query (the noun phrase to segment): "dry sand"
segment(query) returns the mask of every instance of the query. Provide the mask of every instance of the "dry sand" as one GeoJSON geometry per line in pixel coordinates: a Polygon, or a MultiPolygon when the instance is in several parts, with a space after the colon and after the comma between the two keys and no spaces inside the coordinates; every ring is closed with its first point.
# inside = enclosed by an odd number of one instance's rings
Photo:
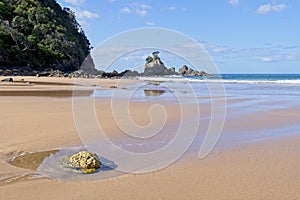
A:
{"type": "MultiPolygon", "coordinates": [[[[165,169],[150,173],[124,176],[107,180],[79,181],[72,182],[44,179],[31,179],[32,171],[12,166],[7,162],[13,157],[22,153],[40,151],[64,147],[79,146],[81,143],[74,124],[72,112],[72,98],[24,97],[0,96],[0,108],[1,112],[0,119],[1,134],[0,151],[0,199],[133,199],[270,199],[274,200],[288,199],[295,200],[300,198],[300,157],[299,136],[294,136],[266,141],[262,141],[251,144],[245,144],[225,149],[214,150],[206,159],[198,160],[196,152],[191,152],[182,159],[165,169]]],[[[292,109],[287,112],[281,111],[266,114],[259,117],[251,116],[240,118],[238,123],[243,123],[243,128],[252,127],[257,122],[260,128],[268,125],[272,125],[273,121],[284,123],[292,122],[297,124],[298,109],[292,109]],[[264,126],[258,123],[263,120],[264,126]]],[[[96,109],[101,111],[101,115],[97,113],[101,120],[106,120],[104,129],[110,132],[112,137],[119,137],[120,133],[111,116],[108,101],[100,98],[96,103],[96,109]]],[[[0,83],[0,91],[24,90],[72,90],[72,85],[64,85],[38,84],[30,86],[13,86],[0,83]]],[[[149,117],[143,114],[151,105],[147,103],[132,103],[132,118],[142,125],[149,123],[149,117]]],[[[169,115],[167,124],[178,120],[179,112],[178,106],[171,104],[165,107],[169,115]]],[[[75,83],[73,79],[62,79],[40,78],[30,77],[27,81],[75,83]]],[[[102,80],[99,84],[107,89],[117,82],[113,80],[102,80]]],[[[229,121],[229,128],[237,129],[238,125],[234,125],[233,121],[229,121]]],[[[204,104],[203,109],[209,112],[204,104]]]]}

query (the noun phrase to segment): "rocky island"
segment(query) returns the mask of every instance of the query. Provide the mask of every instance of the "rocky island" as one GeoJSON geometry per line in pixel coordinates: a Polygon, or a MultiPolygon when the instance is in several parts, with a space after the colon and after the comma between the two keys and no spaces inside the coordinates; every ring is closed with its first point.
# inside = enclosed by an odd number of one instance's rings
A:
{"type": "Polygon", "coordinates": [[[186,65],[179,69],[179,70],[177,73],[174,67],[172,67],[168,69],[161,60],[159,56],[158,57],[159,53],[160,52],[156,51],[152,53],[153,57],[149,56],[146,59],[146,63],[144,69],[144,73],[141,75],[148,76],[160,76],[173,75],[192,76],[207,76],[210,75],[203,71],[201,72],[194,70],[186,65]]]}
{"type": "Polygon", "coordinates": [[[150,76],[157,75],[172,75],[176,74],[175,69],[176,68],[173,68],[167,69],[164,64],[161,60],[159,56],[158,57],[159,53],[160,52],[156,51],[152,53],[153,57],[149,56],[146,58],[146,62],[144,70],[144,75],[152,75],[150,76]]]}

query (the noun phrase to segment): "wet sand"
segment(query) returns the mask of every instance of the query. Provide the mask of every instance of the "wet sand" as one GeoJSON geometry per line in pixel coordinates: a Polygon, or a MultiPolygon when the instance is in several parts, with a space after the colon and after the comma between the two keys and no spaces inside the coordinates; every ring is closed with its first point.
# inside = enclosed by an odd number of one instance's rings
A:
{"type": "Polygon", "coordinates": [[[31,96],[36,97],[63,97],[82,96],[89,96],[93,94],[93,90],[81,90],[74,93],[73,90],[37,90],[33,91],[25,90],[20,90],[16,91],[0,91],[0,96],[11,96],[9,97],[15,96],[20,97],[24,96],[27,97],[31,96]]]}
{"type": "MultiPolygon", "coordinates": [[[[240,113],[238,105],[247,99],[228,101],[228,113],[236,113],[229,116],[226,122],[224,132],[217,146],[209,156],[199,161],[197,156],[201,140],[203,135],[196,139],[190,149],[179,161],[168,167],[158,171],[144,174],[128,175],[106,180],[66,181],[41,178],[35,179],[32,162],[27,169],[12,166],[9,162],[14,156],[30,152],[37,152],[66,147],[74,147],[82,145],[73,120],[72,105],[72,98],[47,98],[38,96],[0,96],[0,123],[1,131],[0,154],[0,199],[114,199],[273,199],[300,199],[300,162],[299,157],[300,149],[299,142],[300,138],[297,134],[286,136],[268,138],[264,140],[240,141],[236,144],[225,147],[230,141],[226,140],[230,134],[237,135],[249,130],[254,131],[269,130],[273,128],[294,126],[300,123],[299,115],[300,107],[296,106],[285,109],[264,110],[252,113],[240,113]]],[[[123,138],[122,132],[118,128],[114,121],[110,108],[110,100],[98,98],[95,103],[97,117],[102,121],[103,128],[109,135],[113,139],[123,138]]],[[[153,104],[148,102],[131,102],[131,116],[139,125],[145,125],[149,123],[150,119],[146,113],[153,104]]],[[[180,119],[180,108],[175,104],[170,104],[162,102],[168,114],[167,125],[172,125],[180,119]]],[[[38,85],[26,87],[34,87],[39,89],[56,90],[70,89],[71,85],[38,85]]],[[[41,81],[51,82],[74,83],[74,80],[38,78],[41,81]]],[[[105,80],[100,83],[102,87],[106,89],[116,84],[116,80],[105,80]]],[[[209,114],[210,110],[207,103],[199,104],[204,114],[209,114]]],[[[0,91],[17,90],[19,86],[5,86],[0,91]]],[[[48,153],[40,155],[33,162],[39,163],[48,153]]],[[[202,127],[204,133],[208,126],[204,119],[202,127]]]]}
{"type": "Polygon", "coordinates": [[[20,155],[16,157],[11,160],[10,164],[16,167],[27,169],[35,171],[41,164],[44,160],[46,158],[53,154],[55,154],[60,150],[50,150],[48,151],[37,152],[31,153],[27,153],[20,155]]]}

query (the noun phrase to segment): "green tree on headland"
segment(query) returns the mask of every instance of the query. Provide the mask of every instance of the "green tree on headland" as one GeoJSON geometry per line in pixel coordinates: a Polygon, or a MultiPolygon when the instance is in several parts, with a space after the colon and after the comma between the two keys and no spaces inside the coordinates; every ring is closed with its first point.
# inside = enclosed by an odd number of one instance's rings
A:
{"type": "Polygon", "coordinates": [[[88,40],[84,32],[78,23],[75,18],[74,12],[67,8],[62,9],[60,5],[54,0],[1,0],[0,5],[0,67],[16,67],[49,68],[56,68],[65,71],[70,71],[78,69],[85,58],[89,53],[91,48],[88,40]]]}

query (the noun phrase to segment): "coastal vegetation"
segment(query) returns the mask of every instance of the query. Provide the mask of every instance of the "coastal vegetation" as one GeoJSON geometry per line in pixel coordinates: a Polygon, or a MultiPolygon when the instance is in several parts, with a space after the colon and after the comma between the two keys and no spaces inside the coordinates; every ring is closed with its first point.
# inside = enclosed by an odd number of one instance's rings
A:
{"type": "Polygon", "coordinates": [[[67,8],[63,8],[54,0],[2,0],[0,3],[0,67],[15,67],[20,68],[24,67],[33,68],[47,68],[58,69],[62,71],[73,71],[79,68],[83,61],[89,53],[91,49],[90,43],[80,25],[76,20],[74,12],[67,8]]]}

